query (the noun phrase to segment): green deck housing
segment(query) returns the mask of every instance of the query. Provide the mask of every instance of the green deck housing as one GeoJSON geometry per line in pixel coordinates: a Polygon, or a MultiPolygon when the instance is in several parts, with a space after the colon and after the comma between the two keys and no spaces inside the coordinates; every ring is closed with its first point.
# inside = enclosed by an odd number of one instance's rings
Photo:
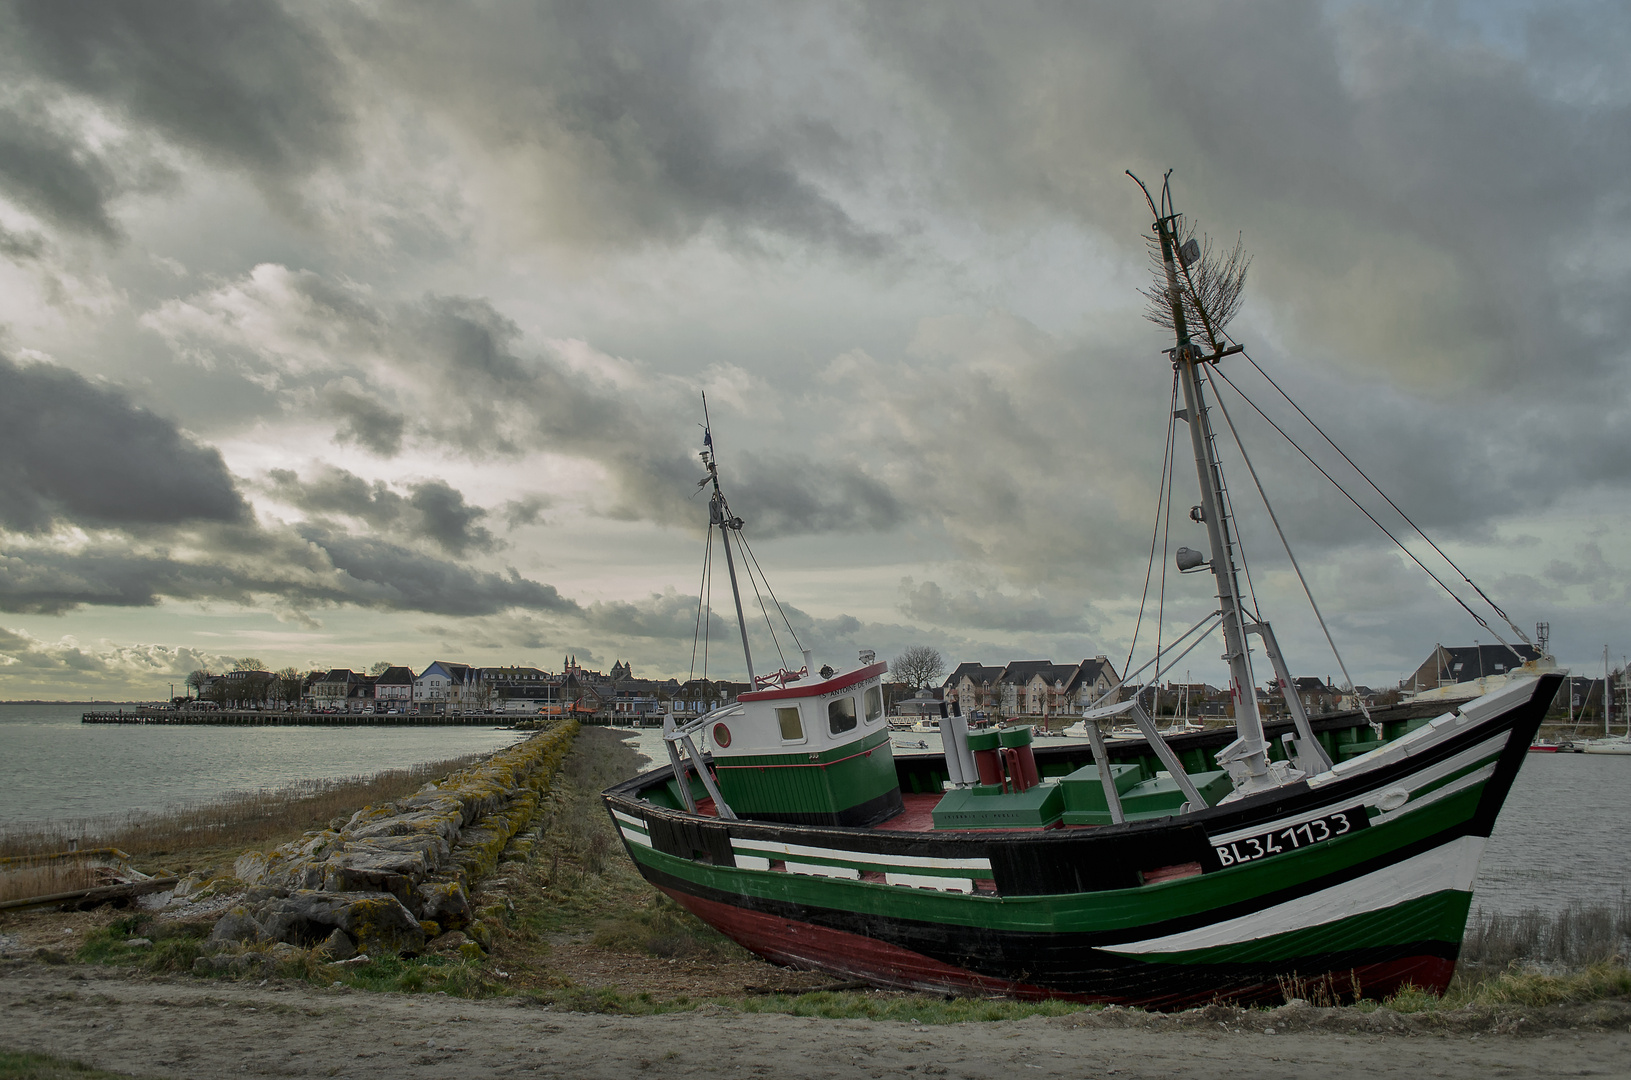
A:
{"type": "Polygon", "coordinates": [[[933,811],[934,829],[1035,829],[1049,826],[1059,822],[1064,805],[1059,784],[1045,782],[1022,792],[1004,792],[1000,784],[948,790],[933,811]]]}
{"type": "MultiPolygon", "coordinates": [[[[1161,776],[1142,781],[1142,771],[1138,765],[1120,764],[1110,767],[1125,819],[1131,821],[1174,815],[1185,801],[1185,796],[1172,776],[1161,776]]],[[[1090,765],[1078,769],[1062,778],[1058,785],[1063,797],[1062,823],[1068,825],[1109,825],[1112,821],[1097,765],[1090,765]]],[[[1226,772],[1220,770],[1188,774],[1188,778],[1210,807],[1233,790],[1226,772]]]]}
{"type": "Polygon", "coordinates": [[[738,816],[760,820],[862,824],[847,820],[869,804],[878,804],[881,813],[894,792],[889,814],[900,807],[898,779],[886,727],[852,743],[818,753],[793,753],[715,757],[715,774],[722,796],[738,816]]]}

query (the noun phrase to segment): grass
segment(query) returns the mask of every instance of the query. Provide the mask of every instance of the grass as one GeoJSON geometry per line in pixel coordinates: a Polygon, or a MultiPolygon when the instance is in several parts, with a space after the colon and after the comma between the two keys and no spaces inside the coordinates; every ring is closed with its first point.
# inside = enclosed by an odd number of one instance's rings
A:
{"type": "Polygon", "coordinates": [[[245,849],[268,846],[324,826],[337,816],[348,816],[361,806],[401,798],[418,790],[423,784],[487,756],[477,754],[364,776],[300,782],[283,787],[235,794],[218,800],[183,804],[155,814],[126,813],[79,820],[47,822],[0,830],[0,857],[42,854],[67,850],[75,840],[80,848],[114,847],[146,860],[167,859],[181,864],[173,868],[183,873],[200,864],[231,858],[245,849]]]}
{"type": "Polygon", "coordinates": [[[1517,961],[1587,967],[1631,954],[1631,902],[1624,896],[1615,905],[1589,905],[1578,902],[1560,911],[1547,914],[1535,909],[1513,915],[1474,913],[1468,923],[1461,954],[1463,972],[1502,971],[1517,961]]]}
{"type": "Polygon", "coordinates": [[[110,1072],[88,1066],[78,1062],[52,1055],[18,1052],[0,1049],[0,1080],[128,1080],[133,1074],[110,1072]]]}

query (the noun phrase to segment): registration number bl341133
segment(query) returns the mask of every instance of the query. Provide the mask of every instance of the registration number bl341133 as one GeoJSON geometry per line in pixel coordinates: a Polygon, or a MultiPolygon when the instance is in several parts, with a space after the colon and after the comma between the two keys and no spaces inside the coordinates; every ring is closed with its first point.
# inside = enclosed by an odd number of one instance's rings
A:
{"type": "Polygon", "coordinates": [[[1362,806],[1253,835],[1237,838],[1225,843],[1215,844],[1215,850],[1221,864],[1225,867],[1252,862],[1307,847],[1337,838],[1369,825],[1368,817],[1362,806]]]}

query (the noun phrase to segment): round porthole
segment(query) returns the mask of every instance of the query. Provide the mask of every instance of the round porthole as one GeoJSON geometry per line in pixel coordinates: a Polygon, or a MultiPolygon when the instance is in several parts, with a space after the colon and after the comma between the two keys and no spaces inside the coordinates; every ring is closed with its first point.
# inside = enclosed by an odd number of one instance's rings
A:
{"type": "Polygon", "coordinates": [[[719,748],[728,748],[731,741],[731,734],[729,728],[723,723],[717,723],[713,726],[712,733],[713,741],[719,748]]]}

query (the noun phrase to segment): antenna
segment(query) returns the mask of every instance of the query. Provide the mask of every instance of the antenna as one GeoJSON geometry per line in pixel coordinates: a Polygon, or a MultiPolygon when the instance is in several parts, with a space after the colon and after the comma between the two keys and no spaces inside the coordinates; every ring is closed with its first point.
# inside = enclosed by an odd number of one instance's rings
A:
{"type": "Polygon", "coordinates": [[[1549,622],[1541,621],[1536,623],[1536,639],[1539,652],[1544,656],[1549,655],[1549,643],[1550,631],[1549,622]]]}

